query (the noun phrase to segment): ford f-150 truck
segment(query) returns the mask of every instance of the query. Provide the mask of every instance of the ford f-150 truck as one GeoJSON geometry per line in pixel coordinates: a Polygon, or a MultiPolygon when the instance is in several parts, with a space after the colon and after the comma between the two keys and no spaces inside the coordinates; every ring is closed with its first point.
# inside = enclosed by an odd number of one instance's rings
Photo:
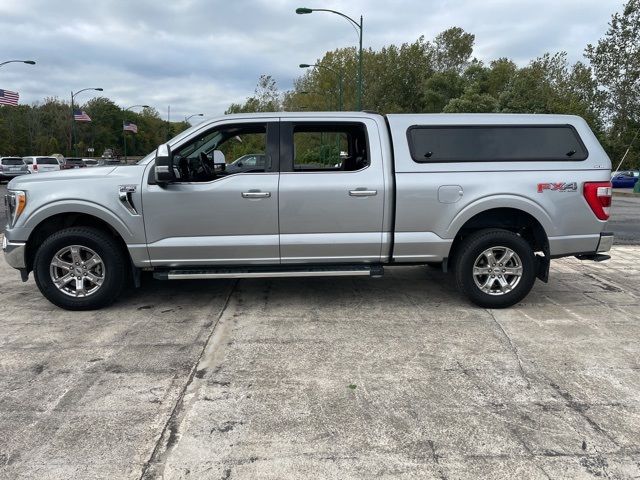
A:
{"type": "Polygon", "coordinates": [[[7,199],[8,220],[3,247],[8,264],[19,269],[25,282],[31,271],[42,294],[56,305],[71,310],[99,308],[113,302],[127,285],[138,285],[143,269],[164,280],[304,276],[382,275],[386,267],[426,264],[454,273],[459,288],[477,305],[492,308],[509,307],[526,297],[537,278],[547,281],[551,259],[567,256],[604,261],[614,235],[604,232],[611,202],[610,160],[585,121],[576,116],[487,114],[413,114],[381,115],[363,112],[279,113],[225,115],[188,129],[134,165],[74,170],[19,177],[9,182],[7,199]],[[247,154],[265,156],[252,168],[226,168],[247,154]]]}

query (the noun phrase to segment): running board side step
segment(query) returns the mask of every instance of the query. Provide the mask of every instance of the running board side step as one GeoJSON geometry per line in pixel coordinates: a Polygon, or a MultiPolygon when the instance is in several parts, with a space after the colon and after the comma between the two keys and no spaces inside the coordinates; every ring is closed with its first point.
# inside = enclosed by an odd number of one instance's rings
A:
{"type": "Polygon", "coordinates": [[[289,268],[275,267],[214,268],[200,269],[182,269],[155,271],[153,277],[160,280],[187,280],[210,279],[249,278],[308,277],[364,276],[381,277],[384,273],[383,265],[339,265],[337,266],[319,266],[307,267],[293,266],[289,268]]]}

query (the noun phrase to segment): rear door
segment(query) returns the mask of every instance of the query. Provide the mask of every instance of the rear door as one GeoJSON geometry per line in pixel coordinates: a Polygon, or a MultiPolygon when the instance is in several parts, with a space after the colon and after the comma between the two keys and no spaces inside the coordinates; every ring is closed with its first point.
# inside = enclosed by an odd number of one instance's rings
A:
{"type": "Polygon", "coordinates": [[[383,215],[385,196],[382,151],[378,140],[377,125],[373,120],[357,117],[352,118],[338,117],[320,122],[302,118],[281,122],[281,169],[279,193],[280,251],[282,263],[360,263],[379,262],[381,258],[383,215]]]}

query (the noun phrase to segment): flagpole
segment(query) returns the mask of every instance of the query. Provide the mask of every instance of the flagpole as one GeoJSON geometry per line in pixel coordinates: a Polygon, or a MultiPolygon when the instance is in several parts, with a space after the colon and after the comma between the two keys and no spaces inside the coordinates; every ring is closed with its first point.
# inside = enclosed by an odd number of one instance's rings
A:
{"type": "MultiPolygon", "coordinates": [[[[126,164],[128,159],[127,156],[127,149],[126,132],[125,128],[126,120],[126,112],[131,110],[131,109],[139,107],[144,108],[150,108],[149,105],[137,104],[138,105],[133,105],[124,109],[123,114],[123,120],[122,124],[123,134],[123,152],[125,160],[126,164]]],[[[135,143],[134,145],[134,151],[135,149],[135,143]]]]}
{"type": "Polygon", "coordinates": [[[72,90],[71,95],[71,123],[72,121],[71,130],[71,139],[69,151],[70,155],[73,152],[75,155],[74,137],[75,139],[75,125],[74,104],[74,94],[72,90]]]}
{"type": "Polygon", "coordinates": [[[83,92],[88,90],[103,91],[103,88],[99,87],[91,87],[85,88],[80,90],[76,92],[71,91],[71,114],[72,120],[71,137],[70,154],[72,149],[73,149],[74,156],[77,156],[77,150],[74,144],[75,134],[75,127],[74,104],[74,97],[79,94],[83,92]]]}
{"type": "Polygon", "coordinates": [[[123,151],[124,155],[125,163],[127,163],[127,147],[126,136],[125,125],[125,121],[124,118],[122,123],[123,135],[123,151]]]}

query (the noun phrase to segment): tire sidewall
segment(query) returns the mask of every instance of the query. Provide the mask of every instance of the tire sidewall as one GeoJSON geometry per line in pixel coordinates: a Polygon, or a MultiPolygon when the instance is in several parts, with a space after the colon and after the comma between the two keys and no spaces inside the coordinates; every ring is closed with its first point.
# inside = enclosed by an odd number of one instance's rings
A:
{"type": "Polygon", "coordinates": [[[56,233],[43,242],[35,255],[33,268],[35,281],[42,294],[50,301],[59,307],[71,310],[85,310],[99,308],[113,302],[120,293],[124,284],[125,276],[124,258],[116,242],[103,233],[96,229],[84,228],[70,228],[56,233]],[[86,297],[71,297],[61,292],[54,284],[50,274],[50,264],[53,257],[57,252],[71,245],[78,245],[87,247],[96,252],[102,260],[104,265],[104,282],[96,292],[86,297]]]}
{"type": "Polygon", "coordinates": [[[487,308],[505,308],[513,305],[525,298],[532,288],[536,278],[536,262],[533,250],[526,240],[512,232],[504,230],[483,231],[470,237],[463,248],[456,270],[456,274],[458,285],[475,304],[487,308]],[[503,295],[490,295],[479,289],[474,280],[473,273],[473,268],[476,260],[480,254],[491,247],[507,247],[513,250],[520,258],[522,264],[523,272],[521,279],[512,291],[503,295]]]}

